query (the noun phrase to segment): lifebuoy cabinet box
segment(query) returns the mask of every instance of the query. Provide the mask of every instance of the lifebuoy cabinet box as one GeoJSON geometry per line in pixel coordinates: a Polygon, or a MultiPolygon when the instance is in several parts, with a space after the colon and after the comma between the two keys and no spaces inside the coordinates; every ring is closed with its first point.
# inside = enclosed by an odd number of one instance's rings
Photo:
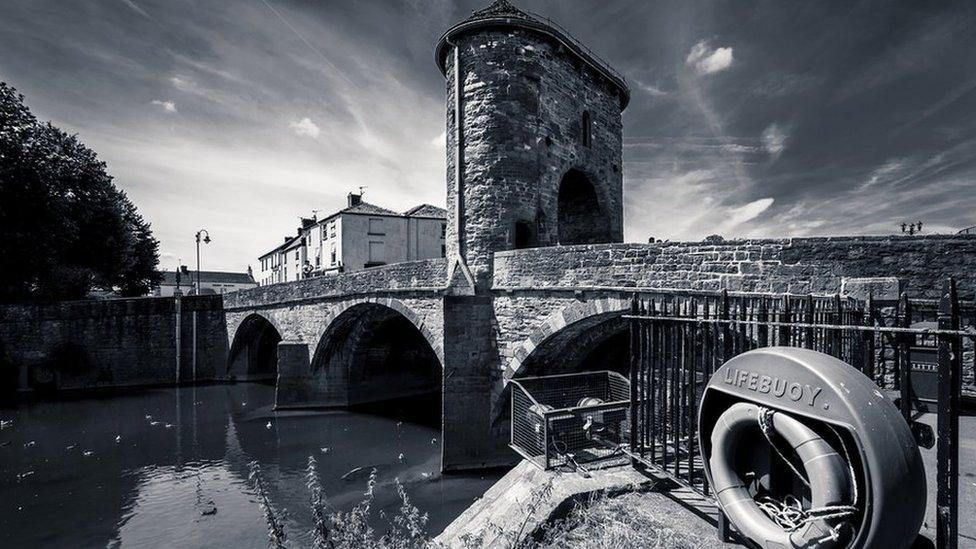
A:
{"type": "MultiPolygon", "coordinates": [[[[757,491],[773,490],[773,479],[752,477],[762,466],[779,460],[757,423],[754,432],[744,431],[743,438],[730,439],[716,430],[729,429],[727,412],[754,409],[784,416],[782,425],[792,424],[837,451],[849,465],[854,478],[850,503],[858,510],[845,518],[850,528],[846,535],[851,547],[889,548],[908,547],[918,534],[926,506],[926,480],[920,453],[909,427],[895,406],[872,381],[851,366],[833,357],[811,350],[786,347],[768,347],[743,353],[728,361],[713,374],[703,393],[699,411],[699,441],[707,478],[730,521],[741,533],[743,524],[736,524],[736,519],[762,521],[766,516],[757,509],[737,510],[726,509],[742,504],[743,497],[733,502],[721,490],[732,490],[728,478],[739,480],[740,497],[747,490],[753,498],[757,491]],[[713,441],[720,441],[724,448],[712,448],[713,441]],[[714,482],[716,472],[725,487],[714,482]]],[[[767,539],[751,541],[762,547],[777,547],[785,539],[792,542],[783,547],[795,546],[796,541],[787,535],[777,542],[767,539]]],[[[800,471],[813,468],[812,458],[805,463],[796,459],[794,467],[800,471]]],[[[771,519],[768,524],[760,524],[755,531],[770,532],[771,519]]],[[[811,501],[803,501],[802,488],[795,492],[806,507],[811,501]]],[[[813,492],[816,479],[810,479],[809,491],[813,492]]],[[[796,445],[796,454],[803,455],[796,445]]],[[[829,544],[814,547],[833,547],[829,544]]]]}
{"type": "MultiPolygon", "coordinates": [[[[933,334],[912,334],[913,341],[909,351],[911,370],[911,385],[916,397],[923,401],[933,403],[938,401],[938,337],[933,334]]],[[[938,329],[938,322],[927,321],[914,323],[912,329],[938,329]]]]}

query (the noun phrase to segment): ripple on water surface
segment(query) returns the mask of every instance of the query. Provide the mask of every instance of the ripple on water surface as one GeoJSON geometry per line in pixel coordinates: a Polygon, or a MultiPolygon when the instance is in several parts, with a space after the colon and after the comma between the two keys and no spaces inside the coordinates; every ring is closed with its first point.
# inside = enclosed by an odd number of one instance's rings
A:
{"type": "MultiPolygon", "coordinates": [[[[30,404],[0,412],[4,426],[0,434],[0,547],[206,547],[263,548],[267,546],[265,523],[249,476],[251,461],[256,462],[273,508],[284,513],[288,537],[300,547],[312,525],[305,482],[307,457],[314,454],[321,483],[333,506],[348,509],[361,499],[369,469],[378,469],[374,526],[384,528],[378,510],[394,511],[399,502],[392,485],[395,477],[404,483],[413,502],[431,515],[430,532],[437,533],[498,478],[498,474],[439,477],[439,429],[404,416],[338,412],[276,414],[270,410],[274,388],[256,383],[179,389],[153,389],[127,395],[30,404]]],[[[412,410],[418,403],[405,404],[412,410]]]]}

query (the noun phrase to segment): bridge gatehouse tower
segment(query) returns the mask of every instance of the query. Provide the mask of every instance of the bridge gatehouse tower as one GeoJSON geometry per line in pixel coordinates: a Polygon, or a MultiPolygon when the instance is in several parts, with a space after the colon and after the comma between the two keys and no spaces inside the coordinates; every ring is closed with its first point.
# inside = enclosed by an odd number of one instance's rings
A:
{"type": "Polygon", "coordinates": [[[629,101],[629,90],[622,76],[575,39],[552,22],[520,10],[504,0],[498,0],[447,30],[436,45],[436,62],[447,81],[447,203],[448,207],[447,256],[452,263],[461,258],[472,271],[479,293],[490,285],[492,254],[497,251],[562,244],[622,242],[623,232],[622,195],[622,134],[621,113],[629,101]]]}

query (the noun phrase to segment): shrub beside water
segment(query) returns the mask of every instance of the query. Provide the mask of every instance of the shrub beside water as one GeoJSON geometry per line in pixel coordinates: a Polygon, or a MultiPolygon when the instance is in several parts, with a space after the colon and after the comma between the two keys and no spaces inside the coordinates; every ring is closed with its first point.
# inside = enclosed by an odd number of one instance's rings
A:
{"type": "MultiPolygon", "coordinates": [[[[688,530],[671,512],[641,499],[647,494],[633,493],[614,498],[598,497],[579,503],[565,519],[543,526],[540,531],[531,532],[529,527],[542,502],[551,496],[553,488],[551,479],[526,505],[520,524],[506,528],[491,523],[481,532],[463,537],[460,541],[464,547],[472,549],[486,546],[515,549],[636,547],[697,549],[715,546],[712,541],[688,530]]],[[[306,482],[313,521],[310,536],[314,549],[400,549],[443,548],[441,544],[434,542],[427,531],[428,516],[411,503],[405,489],[398,479],[393,482],[401,503],[392,517],[380,512],[388,527],[380,534],[370,525],[377,475],[375,468],[369,475],[362,500],[349,511],[338,510],[331,506],[319,480],[314,457],[308,456],[306,482]]],[[[281,515],[284,511],[274,509],[269,500],[256,462],[252,462],[250,478],[267,524],[269,548],[298,547],[289,543],[281,515]]]]}

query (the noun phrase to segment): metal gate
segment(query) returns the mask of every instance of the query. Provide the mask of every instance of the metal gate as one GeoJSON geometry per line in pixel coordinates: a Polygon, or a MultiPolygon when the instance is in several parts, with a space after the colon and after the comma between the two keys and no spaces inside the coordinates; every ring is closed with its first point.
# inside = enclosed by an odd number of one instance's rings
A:
{"type": "MultiPolygon", "coordinates": [[[[710,495],[698,447],[698,403],[710,375],[730,358],[752,349],[775,345],[802,347],[830,354],[857,368],[890,394],[909,421],[934,408],[937,415],[937,544],[940,549],[957,548],[960,398],[963,385],[963,354],[971,355],[976,332],[972,325],[960,326],[963,307],[956,294],[955,282],[948,280],[939,303],[905,299],[883,307],[876,303],[831,297],[716,293],[712,294],[633,296],[630,315],[631,379],[631,448],[637,465],[650,467],[706,496],[710,495]],[[931,405],[919,400],[912,375],[921,359],[934,365],[937,393],[931,405]],[[935,319],[930,327],[911,327],[922,313],[935,319]]],[[[976,358],[972,358],[972,375],[976,377],[976,358]]],[[[969,302],[965,312],[976,310],[969,302]]],[[[916,438],[926,436],[921,429],[916,438]]]]}

